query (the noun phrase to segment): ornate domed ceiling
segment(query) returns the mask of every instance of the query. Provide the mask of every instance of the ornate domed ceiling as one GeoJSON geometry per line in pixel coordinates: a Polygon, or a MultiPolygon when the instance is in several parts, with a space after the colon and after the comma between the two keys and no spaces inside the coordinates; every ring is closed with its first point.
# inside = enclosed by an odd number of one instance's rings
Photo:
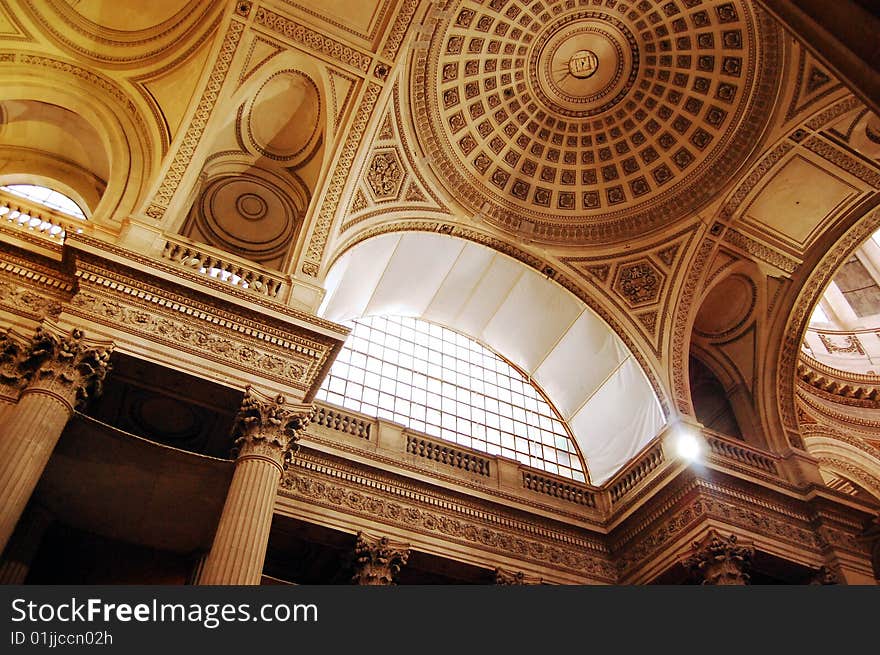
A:
{"type": "Polygon", "coordinates": [[[662,226],[697,209],[718,193],[752,150],[767,122],[778,83],[780,39],[778,30],[748,2],[712,0],[618,2],[614,0],[562,0],[555,2],[512,0],[452,0],[427,44],[415,50],[411,70],[412,100],[417,132],[434,168],[449,189],[468,208],[497,226],[540,241],[580,243],[621,239],[662,226]]]}

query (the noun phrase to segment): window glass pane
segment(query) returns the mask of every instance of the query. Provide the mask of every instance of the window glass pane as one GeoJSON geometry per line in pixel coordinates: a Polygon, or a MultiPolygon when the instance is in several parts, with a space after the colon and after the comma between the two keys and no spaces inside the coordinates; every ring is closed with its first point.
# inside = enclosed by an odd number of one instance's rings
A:
{"type": "Polygon", "coordinates": [[[479,344],[454,331],[416,319],[401,317],[371,317],[354,321],[352,333],[317,395],[318,399],[402,424],[416,431],[455,442],[462,446],[517,460],[522,464],[583,481],[585,477],[577,449],[558,416],[537,388],[504,360],[479,344]]]}
{"type": "Polygon", "coordinates": [[[86,217],[82,209],[72,199],[65,195],[46,187],[24,184],[1,186],[0,188],[14,195],[25,198],[49,208],[74,217],[85,220],[86,217]]]}

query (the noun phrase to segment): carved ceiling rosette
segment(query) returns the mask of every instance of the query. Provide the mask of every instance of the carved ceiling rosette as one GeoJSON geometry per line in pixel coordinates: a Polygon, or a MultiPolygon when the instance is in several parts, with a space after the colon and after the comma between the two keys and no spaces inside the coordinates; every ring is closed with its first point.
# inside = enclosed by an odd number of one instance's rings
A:
{"type": "Polygon", "coordinates": [[[525,0],[447,0],[428,43],[415,50],[409,73],[416,129],[431,164],[452,195],[480,217],[501,228],[544,243],[583,244],[627,239],[688,217],[716,196],[753,150],[768,124],[780,76],[781,31],[757,5],[741,0],[672,0],[665,3],[569,0],[536,3],[525,0]]]}

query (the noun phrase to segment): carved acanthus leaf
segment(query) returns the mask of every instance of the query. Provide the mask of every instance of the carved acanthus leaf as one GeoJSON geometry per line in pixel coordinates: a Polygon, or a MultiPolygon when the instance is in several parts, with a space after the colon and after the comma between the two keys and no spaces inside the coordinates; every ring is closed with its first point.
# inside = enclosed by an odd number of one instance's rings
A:
{"type": "Polygon", "coordinates": [[[386,536],[378,537],[368,535],[363,532],[358,532],[355,550],[355,573],[352,579],[353,583],[360,585],[393,585],[400,570],[407,563],[410,552],[409,544],[391,541],[386,536]]]}
{"type": "Polygon", "coordinates": [[[233,426],[234,443],[233,456],[240,458],[255,456],[269,457],[278,463],[282,468],[286,468],[290,461],[293,446],[312,419],[314,412],[313,405],[288,405],[283,395],[277,394],[274,398],[261,394],[248,385],[233,426]]]}
{"type": "Polygon", "coordinates": [[[73,407],[82,407],[90,398],[100,395],[104,380],[111,367],[110,360],[114,345],[107,343],[100,344],[86,341],[82,330],[75,328],[67,335],[60,336],[41,326],[36,331],[18,366],[21,376],[31,386],[52,390],[68,400],[73,407]]]}
{"type": "Polygon", "coordinates": [[[10,328],[0,337],[0,385],[13,390],[19,388],[22,384],[22,379],[18,371],[18,367],[23,356],[23,349],[22,344],[15,339],[10,328]]]}
{"type": "Polygon", "coordinates": [[[698,576],[704,585],[741,585],[748,584],[749,576],[747,571],[751,564],[751,560],[754,554],[754,548],[750,545],[739,544],[736,535],[723,536],[717,531],[713,529],[701,540],[693,543],[694,554],[684,561],[684,565],[698,576]]]}
{"type": "Polygon", "coordinates": [[[530,576],[526,576],[524,572],[520,571],[512,571],[506,570],[500,567],[496,567],[494,574],[495,585],[535,585],[542,584],[541,578],[534,578],[530,576]]]}

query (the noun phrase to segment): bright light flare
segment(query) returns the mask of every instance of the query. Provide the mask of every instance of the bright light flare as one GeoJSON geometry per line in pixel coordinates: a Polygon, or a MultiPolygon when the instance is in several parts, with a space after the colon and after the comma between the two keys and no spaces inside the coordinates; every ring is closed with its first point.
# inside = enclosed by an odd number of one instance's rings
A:
{"type": "Polygon", "coordinates": [[[685,428],[680,430],[676,440],[676,450],[681,458],[689,462],[697,461],[700,457],[702,452],[702,441],[693,431],[685,428]]]}

